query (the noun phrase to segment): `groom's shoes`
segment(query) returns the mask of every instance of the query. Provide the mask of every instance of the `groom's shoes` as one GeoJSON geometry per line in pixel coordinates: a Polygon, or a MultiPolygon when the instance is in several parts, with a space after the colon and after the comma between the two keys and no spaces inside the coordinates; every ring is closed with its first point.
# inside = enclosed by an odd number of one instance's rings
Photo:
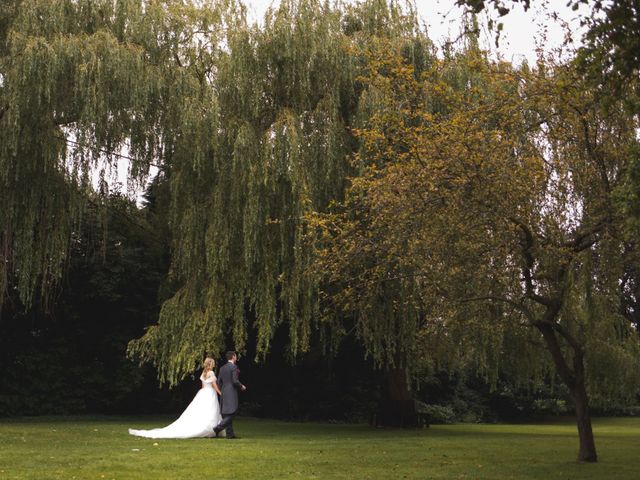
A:
{"type": "Polygon", "coordinates": [[[233,435],[235,436],[228,436],[225,438],[230,439],[239,439],[240,437],[233,435]]]}

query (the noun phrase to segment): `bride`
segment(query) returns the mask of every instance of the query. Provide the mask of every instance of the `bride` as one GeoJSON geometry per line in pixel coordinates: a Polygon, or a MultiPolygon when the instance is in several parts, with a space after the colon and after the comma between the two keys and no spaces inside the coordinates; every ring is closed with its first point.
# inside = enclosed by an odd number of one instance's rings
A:
{"type": "Polygon", "coordinates": [[[214,436],[213,428],[221,422],[220,408],[218,398],[221,393],[216,381],[216,377],[213,371],[216,362],[211,358],[205,358],[201,377],[202,387],[191,402],[178,419],[166,427],[149,430],[143,430],[129,429],[129,434],[149,438],[175,438],[182,439],[186,438],[209,437],[214,436]]]}

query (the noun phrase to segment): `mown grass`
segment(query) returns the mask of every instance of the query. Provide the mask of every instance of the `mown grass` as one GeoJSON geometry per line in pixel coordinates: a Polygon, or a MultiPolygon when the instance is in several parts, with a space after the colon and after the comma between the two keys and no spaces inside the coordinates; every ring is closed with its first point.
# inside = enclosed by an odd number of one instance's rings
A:
{"type": "Polygon", "coordinates": [[[608,480],[640,478],[640,457],[637,450],[640,437],[640,418],[595,419],[596,440],[601,462],[595,464],[576,463],[577,439],[574,426],[569,421],[549,424],[513,424],[491,425],[465,424],[432,427],[422,430],[375,429],[361,425],[303,424],[240,418],[235,421],[239,439],[150,440],[128,436],[127,427],[150,428],[168,423],[170,418],[41,418],[0,420],[0,479],[239,479],[244,480],[267,479],[554,479],[608,480]]]}

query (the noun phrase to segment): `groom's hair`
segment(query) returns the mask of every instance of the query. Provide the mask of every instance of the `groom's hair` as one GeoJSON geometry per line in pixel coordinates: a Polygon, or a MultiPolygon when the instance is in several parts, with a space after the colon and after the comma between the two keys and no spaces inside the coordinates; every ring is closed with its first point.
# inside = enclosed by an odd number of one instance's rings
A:
{"type": "Polygon", "coordinates": [[[226,354],[226,356],[227,360],[231,360],[236,353],[235,351],[228,351],[226,354]]]}

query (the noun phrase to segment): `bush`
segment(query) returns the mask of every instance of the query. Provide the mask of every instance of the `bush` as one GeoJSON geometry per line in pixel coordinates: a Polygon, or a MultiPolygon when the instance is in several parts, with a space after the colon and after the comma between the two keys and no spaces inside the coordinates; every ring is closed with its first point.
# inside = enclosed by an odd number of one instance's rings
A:
{"type": "Polygon", "coordinates": [[[434,404],[428,404],[418,401],[416,404],[416,409],[419,415],[424,418],[427,424],[449,424],[453,423],[458,419],[452,407],[434,404]]]}

